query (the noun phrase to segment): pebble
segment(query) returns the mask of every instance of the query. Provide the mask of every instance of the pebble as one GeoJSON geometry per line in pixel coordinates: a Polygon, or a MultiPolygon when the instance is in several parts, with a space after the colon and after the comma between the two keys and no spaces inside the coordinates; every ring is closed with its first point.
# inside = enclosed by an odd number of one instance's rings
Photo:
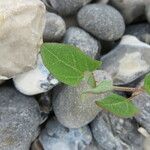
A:
{"type": "Polygon", "coordinates": [[[146,23],[139,23],[141,24],[136,24],[127,26],[125,34],[130,35],[136,36],[138,39],[148,44],[150,44],[150,24],[146,23]]]}
{"type": "MultiPolygon", "coordinates": [[[[63,125],[69,128],[79,128],[86,125],[93,120],[96,116],[101,110],[95,103],[96,100],[98,99],[102,99],[109,94],[107,93],[99,95],[97,94],[93,94],[85,95],[84,98],[81,99],[81,94],[84,90],[89,88],[89,86],[84,81],[77,87],[63,86],[61,85],[54,88],[53,92],[52,104],[53,110],[59,122],[63,125]]],[[[103,80],[107,79],[111,80],[111,78],[106,72],[99,70],[98,69],[95,73],[96,81],[99,82],[103,80]]]]}
{"type": "Polygon", "coordinates": [[[122,37],[123,34],[125,30],[125,26],[123,18],[119,12],[114,8],[108,5],[104,4],[89,4],[80,9],[79,13],[78,11],[77,19],[80,26],[84,29],[98,38],[103,40],[110,41],[116,40],[122,37]]]}
{"type": "Polygon", "coordinates": [[[92,57],[93,58],[94,58],[100,54],[100,50],[101,48],[100,43],[89,34],[85,31],[80,28],[76,27],[70,27],[66,32],[64,38],[64,43],[73,45],[79,48],[88,55],[92,57]]]}
{"type": "Polygon", "coordinates": [[[146,73],[150,71],[150,52],[149,54],[150,49],[150,45],[147,44],[140,41],[135,37],[133,36],[127,35],[125,36],[124,36],[118,46],[116,47],[111,51],[102,57],[101,60],[103,62],[102,67],[102,69],[109,73],[112,77],[114,82],[114,84],[118,85],[120,84],[125,85],[123,84],[128,84],[134,81],[142,76],[146,73]]]}
{"type": "Polygon", "coordinates": [[[92,139],[92,135],[90,130],[88,126],[85,126],[81,128],[75,129],[69,129],[63,126],[55,119],[50,119],[46,125],[45,129],[42,131],[39,137],[39,140],[44,149],[45,150],[60,150],[61,147],[61,150],[85,150],[86,147],[91,143],[92,139]]]}
{"type": "Polygon", "coordinates": [[[19,73],[25,72],[30,70],[34,68],[37,60],[37,56],[41,45],[42,43],[42,37],[44,26],[44,20],[45,8],[42,2],[38,0],[9,0],[5,1],[1,1],[0,4],[0,27],[1,25],[0,32],[0,45],[1,49],[0,54],[0,80],[6,80],[15,76],[19,73]],[[7,10],[6,8],[7,5],[7,10]]]}
{"type": "Polygon", "coordinates": [[[18,90],[22,93],[26,95],[34,95],[46,92],[53,88],[55,86],[60,82],[52,76],[44,65],[42,61],[40,54],[38,58],[37,66],[36,68],[28,72],[26,72],[22,74],[17,75],[14,79],[13,77],[13,81],[16,88],[18,90]]]}
{"type": "Polygon", "coordinates": [[[0,89],[0,138],[0,149],[3,150],[29,150],[31,142],[38,136],[39,132],[39,126],[41,122],[41,118],[39,106],[35,99],[33,97],[29,97],[25,96],[18,92],[12,87],[1,86],[0,89]]]}
{"type": "Polygon", "coordinates": [[[131,119],[122,119],[114,116],[110,114],[105,112],[101,112],[91,124],[91,130],[95,139],[98,144],[99,149],[106,150],[142,150],[143,140],[144,140],[143,136],[139,133],[138,133],[136,125],[131,119]]]}
{"type": "Polygon", "coordinates": [[[50,42],[51,41],[60,41],[65,33],[66,31],[66,26],[64,20],[59,15],[52,13],[47,12],[46,15],[46,23],[44,33],[43,35],[44,41],[50,42]]]}
{"type": "Polygon", "coordinates": [[[59,14],[63,16],[67,16],[75,14],[80,8],[90,2],[92,0],[48,0],[52,6],[59,14]]]}
{"type": "Polygon", "coordinates": [[[125,20],[126,23],[129,24],[133,22],[134,21],[138,20],[142,20],[144,18],[143,15],[144,17],[145,7],[145,0],[110,0],[111,5],[112,5],[117,9],[118,9],[123,16],[125,20]]]}

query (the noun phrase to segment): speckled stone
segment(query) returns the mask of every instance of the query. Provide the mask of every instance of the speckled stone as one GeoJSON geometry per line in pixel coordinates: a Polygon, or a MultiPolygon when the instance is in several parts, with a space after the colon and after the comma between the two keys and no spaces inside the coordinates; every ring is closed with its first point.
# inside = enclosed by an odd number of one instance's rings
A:
{"type": "Polygon", "coordinates": [[[39,142],[40,140],[42,147],[43,145],[44,150],[80,150],[86,150],[86,148],[90,143],[92,140],[92,136],[90,130],[88,126],[85,126],[81,128],[75,129],[69,129],[63,126],[56,120],[50,119],[52,120],[49,120],[45,128],[41,133],[39,137],[39,142]]]}
{"type": "Polygon", "coordinates": [[[98,144],[99,149],[106,150],[142,150],[143,144],[143,140],[144,140],[143,136],[138,133],[136,123],[130,119],[122,119],[114,116],[110,114],[105,112],[101,112],[91,124],[91,128],[93,135],[95,139],[98,144]]]}
{"type": "Polygon", "coordinates": [[[114,84],[122,84],[122,85],[131,83],[132,82],[144,75],[146,73],[150,71],[150,52],[149,54],[150,49],[150,45],[149,45],[138,40],[136,37],[127,35],[125,36],[124,36],[118,46],[108,53],[101,58],[102,64],[102,69],[109,73],[112,77],[113,78],[114,84]]]}
{"type": "Polygon", "coordinates": [[[78,9],[90,2],[92,0],[48,0],[54,9],[60,14],[64,16],[66,16],[74,14],[78,11],[78,9]]]}
{"type": "Polygon", "coordinates": [[[86,30],[98,38],[101,39],[108,41],[111,41],[119,39],[123,34],[125,29],[125,26],[123,18],[119,12],[111,6],[103,4],[91,4],[84,6],[78,13],[77,17],[79,25],[86,30]]]}
{"type": "Polygon", "coordinates": [[[65,34],[64,39],[64,43],[73,45],[79,48],[84,52],[93,58],[94,58],[100,54],[100,51],[101,47],[100,43],[89,34],[80,28],[76,27],[70,27],[65,34]]]}
{"type": "Polygon", "coordinates": [[[5,87],[1,86],[0,89],[0,139],[0,150],[29,150],[31,142],[38,136],[39,132],[39,126],[41,122],[41,118],[40,111],[38,104],[34,98],[25,96],[18,92],[12,87],[5,87]]]}
{"type": "Polygon", "coordinates": [[[52,13],[47,12],[46,15],[46,23],[44,33],[43,35],[44,41],[60,41],[65,33],[66,31],[66,26],[64,21],[59,15],[52,13]]]}
{"type": "MultiPolygon", "coordinates": [[[[63,86],[59,86],[55,88],[54,89],[53,97],[52,102],[52,106],[55,114],[59,122],[65,126],[69,128],[79,128],[86,125],[87,124],[92,121],[101,110],[95,103],[96,100],[99,99],[103,99],[106,95],[107,97],[108,93],[98,94],[93,94],[85,95],[81,100],[81,93],[90,87],[84,81],[77,87],[63,86]]],[[[97,82],[108,79],[111,80],[111,78],[106,72],[99,70],[98,70],[94,72],[96,79],[97,82]]]]}

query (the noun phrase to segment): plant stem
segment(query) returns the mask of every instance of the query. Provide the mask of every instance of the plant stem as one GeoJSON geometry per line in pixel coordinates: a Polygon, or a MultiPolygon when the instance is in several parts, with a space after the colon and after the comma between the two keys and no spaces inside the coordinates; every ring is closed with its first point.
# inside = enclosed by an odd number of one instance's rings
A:
{"type": "Polygon", "coordinates": [[[131,92],[135,92],[135,91],[139,90],[139,88],[125,87],[113,86],[113,89],[117,91],[131,92]]]}

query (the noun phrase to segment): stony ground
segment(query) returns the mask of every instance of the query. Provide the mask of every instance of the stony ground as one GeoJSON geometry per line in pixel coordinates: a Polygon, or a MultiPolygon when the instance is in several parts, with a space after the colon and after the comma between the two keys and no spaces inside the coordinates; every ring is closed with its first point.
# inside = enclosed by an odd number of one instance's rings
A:
{"type": "MultiPolygon", "coordinates": [[[[115,85],[134,86],[142,85],[144,75],[150,72],[150,0],[40,0],[6,0],[0,2],[0,150],[95,150],[150,150],[150,96],[145,93],[143,93],[133,98],[133,101],[141,110],[140,114],[132,118],[125,119],[119,118],[100,109],[95,104],[96,97],[90,96],[84,102],[80,100],[80,94],[87,86],[83,83],[77,87],[70,87],[62,84],[53,76],[48,71],[43,64],[40,53],[40,47],[43,42],[59,42],[73,45],[79,48],[93,59],[101,60],[103,62],[102,67],[103,71],[99,69],[96,74],[97,80],[107,79],[112,80],[115,85]]],[[[120,95],[128,96],[126,92],[120,95]]],[[[101,99],[107,95],[102,94],[101,99]]]]}

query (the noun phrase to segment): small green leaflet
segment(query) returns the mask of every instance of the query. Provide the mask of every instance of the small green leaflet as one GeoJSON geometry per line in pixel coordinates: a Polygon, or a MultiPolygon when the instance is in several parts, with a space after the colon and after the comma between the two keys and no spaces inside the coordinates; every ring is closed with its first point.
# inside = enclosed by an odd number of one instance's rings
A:
{"type": "Polygon", "coordinates": [[[144,79],[144,89],[149,95],[150,93],[150,74],[147,74],[144,79]]]}
{"type": "Polygon", "coordinates": [[[52,74],[52,75],[56,77],[59,81],[72,86],[78,85],[80,83],[84,76],[84,72],[89,71],[93,72],[92,71],[96,70],[96,68],[100,67],[101,63],[102,62],[98,61],[92,59],[81,51],[80,49],[70,45],[57,43],[44,43],[41,48],[41,54],[43,61],[43,62],[46,67],[52,74]]]}
{"type": "Polygon", "coordinates": [[[99,85],[98,85],[94,88],[89,89],[82,93],[86,94],[84,93],[90,93],[97,94],[109,91],[113,90],[113,82],[110,80],[104,80],[100,82],[99,85]]]}
{"type": "Polygon", "coordinates": [[[85,73],[84,77],[87,82],[87,84],[93,88],[97,87],[96,86],[96,83],[93,72],[85,72],[85,73]]]}
{"type": "Polygon", "coordinates": [[[102,100],[96,101],[96,104],[100,107],[101,107],[106,110],[112,113],[117,116],[125,118],[129,118],[134,116],[139,112],[138,108],[135,107],[132,102],[124,97],[121,96],[116,94],[113,94],[107,97],[102,100]]]}

